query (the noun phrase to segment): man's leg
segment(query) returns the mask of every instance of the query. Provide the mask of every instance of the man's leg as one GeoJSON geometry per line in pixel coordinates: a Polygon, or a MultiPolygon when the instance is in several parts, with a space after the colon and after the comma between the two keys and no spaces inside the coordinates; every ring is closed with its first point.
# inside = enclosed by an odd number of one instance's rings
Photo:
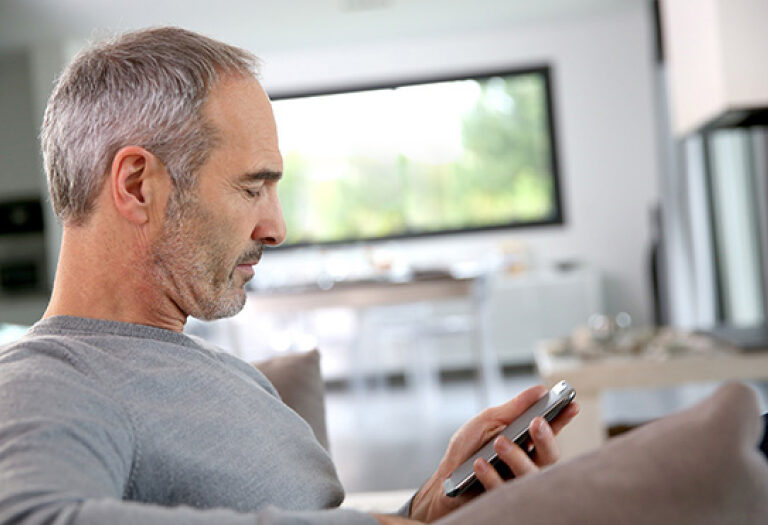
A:
{"type": "Polygon", "coordinates": [[[764,427],[764,432],[762,441],[760,447],[764,454],[768,457],[768,413],[763,415],[764,427]]]}

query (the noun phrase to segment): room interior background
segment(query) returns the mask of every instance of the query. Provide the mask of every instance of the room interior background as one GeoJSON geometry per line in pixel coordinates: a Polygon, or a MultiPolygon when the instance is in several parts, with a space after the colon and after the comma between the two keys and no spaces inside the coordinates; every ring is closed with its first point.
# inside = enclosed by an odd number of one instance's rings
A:
{"type": "MultiPolygon", "coordinates": [[[[268,251],[252,284],[253,299],[242,313],[228,321],[190,323],[189,331],[209,338],[248,360],[318,346],[324,351],[323,372],[330,385],[355,386],[358,404],[332,395],[329,417],[359,427],[370,407],[408,406],[413,392],[388,389],[394,384],[414,385],[423,406],[445,416],[430,432],[443,440],[462,417],[495,397],[477,397],[477,385],[458,384],[452,391],[443,388],[445,380],[466,372],[488,379],[488,355],[477,357],[477,332],[484,329],[494,353],[489,365],[523,375],[497,375],[499,398],[533,381],[533,350],[542,339],[568,336],[598,313],[613,319],[623,312],[636,328],[664,324],[681,329],[705,329],[717,325],[762,327],[767,311],[768,195],[766,188],[766,133],[760,121],[734,118],[705,127],[725,109],[681,130],[674,120],[676,74],[660,31],[682,31],[666,26],[664,6],[648,0],[542,0],[538,2],[406,0],[341,0],[273,2],[187,2],[107,2],[35,0],[1,0],[0,5],[0,271],[0,323],[31,325],[44,310],[57,259],[60,229],[49,210],[36,133],[55,76],[88,39],[147,25],[176,24],[250,49],[263,59],[262,81],[269,94],[320,92],[485,71],[514,70],[542,64],[549,66],[563,223],[547,226],[268,251]],[[397,279],[415,270],[450,270],[454,276],[492,269],[492,276],[462,296],[397,305],[353,307],[343,302],[303,311],[268,309],[271,287],[300,283],[335,288],[379,265],[397,279]]],[[[720,8],[729,28],[745,25],[744,9],[764,9],[751,0],[732,2],[736,13],[725,10],[723,1],[707,0],[708,13],[720,8]]],[[[671,408],[646,409],[658,399],[615,397],[605,402],[648,418],[671,408]]],[[[428,458],[437,447],[402,429],[403,456],[428,458]]],[[[364,451],[341,458],[363,488],[380,487],[363,473],[364,451]]],[[[766,39],[746,43],[746,56],[765,57],[766,39]]],[[[338,434],[336,448],[354,452],[351,436],[338,434]]],[[[768,107],[768,82],[762,82],[762,107],[768,107]]],[[[417,427],[421,411],[405,419],[417,427]]]]}
{"type": "MultiPolygon", "coordinates": [[[[263,82],[269,92],[306,91],[482,70],[496,70],[536,63],[552,64],[556,131],[558,137],[565,219],[563,227],[500,234],[464,236],[401,244],[416,257],[427,251],[455,259],[470,253],[491,249],[508,238],[524,244],[542,266],[559,261],[583,261],[598,267],[604,276],[606,311],[628,311],[640,324],[651,320],[646,258],[651,242],[649,212],[658,200],[659,161],[653,86],[653,31],[647,3],[639,1],[548,2],[539,10],[503,2],[484,2],[484,6],[455,3],[448,10],[440,3],[381,3],[383,8],[344,10],[345,2],[302,3],[303,17],[293,17],[286,4],[271,2],[248,8],[247,3],[231,3],[231,11],[182,9],[172,2],[120,13],[118,20],[110,20],[108,4],[95,4],[88,9],[70,9],[54,2],[4,2],[2,19],[3,63],[3,159],[10,159],[0,181],[5,197],[39,196],[44,191],[36,136],[39,119],[56,73],[92,34],[166,22],[177,23],[247,47],[264,59],[263,82]],[[246,27],[230,22],[235,18],[246,21],[246,27]]],[[[15,297],[5,313],[29,322],[41,308],[41,299],[15,297]]],[[[58,241],[56,223],[47,217],[47,276],[53,271],[58,241]]],[[[264,265],[279,258],[271,253],[264,265]]]]}

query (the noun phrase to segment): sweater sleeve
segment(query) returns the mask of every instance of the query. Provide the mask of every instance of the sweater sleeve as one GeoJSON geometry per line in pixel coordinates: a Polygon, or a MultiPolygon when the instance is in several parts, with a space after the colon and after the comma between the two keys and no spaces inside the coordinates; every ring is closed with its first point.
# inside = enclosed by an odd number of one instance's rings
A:
{"type": "Polygon", "coordinates": [[[30,358],[25,352],[5,352],[0,355],[0,525],[13,523],[102,524],[246,524],[377,524],[373,516],[344,509],[291,512],[268,506],[255,513],[242,513],[223,508],[199,509],[188,506],[169,507],[122,500],[132,484],[131,471],[134,460],[135,430],[129,414],[94,380],[59,353],[30,358]]]}

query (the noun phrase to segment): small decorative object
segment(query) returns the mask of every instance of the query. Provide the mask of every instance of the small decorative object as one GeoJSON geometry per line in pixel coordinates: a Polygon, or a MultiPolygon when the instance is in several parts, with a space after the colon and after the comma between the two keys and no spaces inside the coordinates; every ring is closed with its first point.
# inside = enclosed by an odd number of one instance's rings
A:
{"type": "Polygon", "coordinates": [[[634,356],[646,359],[663,361],[679,356],[711,356],[731,353],[737,350],[706,335],[670,328],[640,327],[633,326],[631,316],[624,311],[612,317],[605,314],[594,314],[589,317],[586,326],[577,327],[569,337],[551,344],[550,351],[553,355],[567,356],[572,355],[586,360],[603,358],[611,356],[634,356]]]}
{"type": "Polygon", "coordinates": [[[592,314],[589,318],[587,323],[593,339],[598,342],[605,342],[610,340],[613,336],[614,329],[612,321],[609,316],[602,314],[592,314]]]}

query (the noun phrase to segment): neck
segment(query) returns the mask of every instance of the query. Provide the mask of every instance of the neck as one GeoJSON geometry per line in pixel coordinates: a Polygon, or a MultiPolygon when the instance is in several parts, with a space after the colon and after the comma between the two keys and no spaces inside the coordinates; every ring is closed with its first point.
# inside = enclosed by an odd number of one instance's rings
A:
{"type": "Polygon", "coordinates": [[[141,255],[147,253],[147,243],[141,243],[138,238],[127,235],[107,235],[90,226],[64,226],[61,248],[51,299],[43,317],[65,315],[110,320],[147,325],[182,332],[187,317],[172,299],[164,291],[147,262],[149,258],[141,255]],[[130,239],[136,246],[126,246],[125,239],[130,239]]]}

